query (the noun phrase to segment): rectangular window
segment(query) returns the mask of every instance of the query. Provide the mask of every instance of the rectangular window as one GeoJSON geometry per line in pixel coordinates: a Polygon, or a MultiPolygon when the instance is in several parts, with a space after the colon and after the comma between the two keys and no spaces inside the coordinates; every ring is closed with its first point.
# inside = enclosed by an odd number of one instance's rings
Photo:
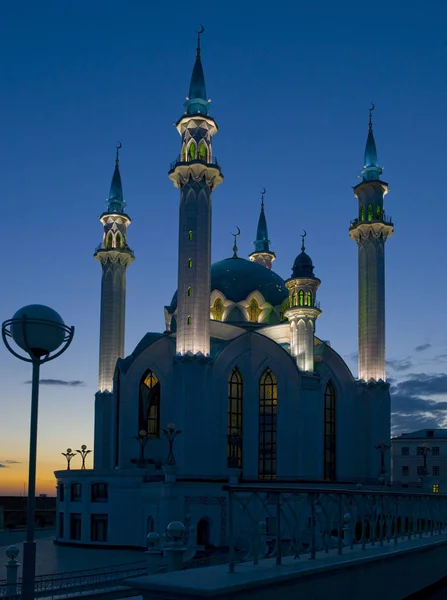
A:
{"type": "Polygon", "coordinates": [[[70,540],[81,540],[81,530],[82,518],[80,513],[70,513],[70,540]]]}
{"type": "Polygon", "coordinates": [[[58,488],[59,494],[59,501],[62,502],[64,501],[65,491],[65,484],[61,483],[58,488]]]}
{"type": "Polygon", "coordinates": [[[77,501],[81,501],[82,493],[82,487],[80,483],[72,483],[70,488],[71,492],[70,495],[72,503],[73,502],[77,501]]]}
{"type": "Polygon", "coordinates": [[[108,515],[102,514],[91,514],[91,541],[103,542],[107,542],[108,536],[108,515]]]}
{"type": "Polygon", "coordinates": [[[402,466],[402,476],[408,476],[409,474],[409,467],[407,466],[402,466]]]}
{"type": "Polygon", "coordinates": [[[419,465],[418,467],[417,465],[417,474],[418,476],[422,476],[425,475],[425,471],[424,466],[419,465]]]}
{"type": "Polygon", "coordinates": [[[191,231],[189,231],[188,238],[189,241],[192,241],[193,237],[193,232],[191,231]]]}
{"type": "Polygon", "coordinates": [[[432,488],[432,492],[435,493],[439,493],[439,484],[433,484],[432,488]]]}
{"type": "Polygon", "coordinates": [[[192,268],[193,264],[192,258],[189,258],[188,261],[188,268],[192,268]]]}
{"type": "Polygon", "coordinates": [[[408,456],[409,454],[409,447],[402,447],[401,450],[401,455],[404,456],[408,456]]]}
{"type": "Polygon", "coordinates": [[[61,512],[59,514],[59,537],[63,538],[64,536],[64,514],[65,513],[61,512]]]}
{"type": "Polygon", "coordinates": [[[190,325],[191,325],[192,320],[191,316],[188,316],[187,319],[187,324],[190,325]]]}
{"type": "Polygon", "coordinates": [[[439,476],[440,474],[440,467],[438,466],[433,466],[432,469],[432,475],[435,476],[439,476]]]}
{"type": "Polygon", "coordinates": [[[94,483],[91,487],[91,502],[108,502],[108,484],[104,483],[94,483]]]}
{"type": "Polygon", "coordinates": [[[432,446],[432,456],[439,456],[440,454],[440,447],[438,447],[434,446],[433,448],[432,446]]]}

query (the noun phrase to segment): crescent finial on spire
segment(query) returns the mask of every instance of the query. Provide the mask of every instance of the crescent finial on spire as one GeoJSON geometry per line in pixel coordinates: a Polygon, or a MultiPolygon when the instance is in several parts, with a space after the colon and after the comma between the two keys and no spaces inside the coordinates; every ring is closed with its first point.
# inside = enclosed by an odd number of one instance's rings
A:
{"type": "Polygon", "coordinates": [[[301,235],[302,239],[301,250],[303,253],[305,250],[304,238],[308,235],[307,234],[306,230],[303,230],[303,233],[301,235]]]}
{"type": "Polygon", "coordinates": [[[264,196],[266,192],[265,186],[261,192],[261,207],[263,210],[264,206],[264,196]]]}
{"type": "Polygon", "coordinates": [[[237,233],[231,233],[231,234],[234,238],[233,254],[233,258],[237,258],[238,257],[237,254],[238,249],[237,244],[237,237],[240,236],[241,231],[239,227],[237,226],[236,225],[237,233]]]}
{"type": "Polygon", "coordinates": [[[371,108],[369,110],[369,130],[372,131],[372,113],[375,108],[375,107],[374,103],[371,103],[371,108]]]}
{"type": "Polygon", "coordinates": [[[118,145],[116,147],[116,165],[118,168],[119,164],[119,152],[122,147],[122,143],[120,142],[118,142],[118,145]]]}
{"type": "Polygon", "coordinates": [[[203,34],[205,30],[204,26],[201,23],[200,25],[200,30],[197,31],[198,36],[197,39],[197,55],[200,55],[200,49],[201,51],[200,44],[200,38],[201,34],[203,34]]]}

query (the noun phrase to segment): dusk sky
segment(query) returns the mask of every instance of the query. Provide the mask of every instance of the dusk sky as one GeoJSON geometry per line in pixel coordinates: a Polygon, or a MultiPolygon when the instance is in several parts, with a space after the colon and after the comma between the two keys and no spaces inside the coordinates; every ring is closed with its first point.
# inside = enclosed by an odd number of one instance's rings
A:
{"type": "MultiPolygon", "coordinates": [[[[447,289],[445,250],[447,131],[447,5],[443,0],[360,3],[352,1],[281,2],[230,1],[197,5],[197,11],[182,2],[25,0],[3,3],[0,30],[0,110],[2,201],[2,285],[0,321],[10,318],[23,304],[40,303],[54,307],[76,331],[73,344],[63,357],[43,367],[39,418],[38,493],[54,494],[53,470],[65,467],[62,450],[93,444],[94,394],[97,388],[101,267],[92,256],[103,235],[98,216],[103,212],[113,171],[116,143],[123,142],[120,165],[127,211],[133,221],[127,236],[137,260],[128,268],[126,354],[130,353],[146,332],[164,330],[163,306],[169,303],[176,288],[179,193],[166,176],[170,164],[180,152],[180,137],[172,124],[181,116],[195,57],[196,31],[203,22],[202,58],[213,117],[221,128],[212,145],[226,179],[213,196],[213,262],[231,256],[233,241],[230,232],[238,225],[242,233],[238,240],[241,257],[252,252],[263,186],[269,234],[277,258],[273,269],[286,279],[299,249],[301,230],[307,230],[306,246],[322,284],[318,295],[323,313],[317,324],[317,335],[332,344],[357,375],[357,246],[348,236],[349,223],[358,213],[352,190],[362,165],[371,102],[376,103],[373,118],[379,160],[390,188],[384,207],[395,223],[395,235],[386,243],[387,373],[392,380],[394,433],[444,425],[447,406],[447,327],[443,310],[447,289]]],[[[27,474],[31,366],[16,359],[0,345],[0,494],[22,494],[27,474]]]]}

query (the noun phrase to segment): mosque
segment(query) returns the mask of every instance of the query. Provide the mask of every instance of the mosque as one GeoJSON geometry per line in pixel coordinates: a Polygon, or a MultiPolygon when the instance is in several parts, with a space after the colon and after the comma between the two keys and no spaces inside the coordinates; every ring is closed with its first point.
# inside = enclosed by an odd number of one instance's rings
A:
{"type": "Polygon", "coordinates": [[[317,296],[320,283],[302,237],[301,251],[293,261],[291,275],[285,280],[273,270],[275,254],[270,247],[263,197],[254,249],[248,258],[239,257],[236,242],[232,256],[211,265],[212,193],[224,180],[222,170],[213,154],[213,139],[218,130],[206,93],[199,34],[196,57],[184,111],[175,125],[181,137],[180,153],[167,174],[179,193],[178,289],[164,309],[165,332],[147,332],[130,355],[124,358],[126,271],[135,258],[128,244],[127,228],[131,222],[124,203],[118,152],[106,211],[101,216],[103,239],[94,256],[102,266],[100,334],[99,389],[95,396],[94,468],[55,472],[58,483],[58,543],[142,548],[150,531],[163,532],[171,520],[189,520],[197,529],[197,544],[225,547],[228,534],[228,497],[222,486],[229,482],[292,483],[377,482],[381,457],[375,446],[390,439],[390,394],[385,378],[385,313],[384,246],[394,227],[382,208],[388,185],[382,181],[370,117],[361,181],[353,190],[358,202],[357,217],[350,223],[349,234],[358,246],[359,375],[357,380],[331,344],[316,336],[316,323],[322,312],[317,296]]]}

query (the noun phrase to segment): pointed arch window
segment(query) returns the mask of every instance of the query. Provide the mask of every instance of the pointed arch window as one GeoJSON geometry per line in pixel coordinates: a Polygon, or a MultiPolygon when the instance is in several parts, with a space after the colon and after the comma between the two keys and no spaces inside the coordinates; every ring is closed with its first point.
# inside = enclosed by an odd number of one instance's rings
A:
{"type": "Polygon", "coordinates": [[[293,307],[298,305],[298,295],[296,291],[296,290],[292,293],[292,297],[291,306],[293,307]]]}
{"type": "Polygon", "coordinates": [[[192,268],[193,264],[192,258],[189,258],[188,261],[188,268],[192,268]]]}
{"type": "Polygon", "coordinates": [[[304,306],[304,290],[300,289],[299,292],[299,306],[304,306]]]}
{"type": "Polygon", "coordinates": [[[306,302],[307,306],[312,306],[312,293],[309,289],[306,294],[306,302]]]}
{"type": "Polygon", "coordinates": [[[360,210],[360,221],[364,221],[365,219],[365,209],[364,205],[361,205],[360,210]]]}
{"type": "Polygon", "coordinates": [[[325,387],[324,396],[324,481],[336,481],[336,399],[335,390],[330,380],[325,387]]]}
{"type": "Polygon", "coordinates": [[[258,318],[261,312],[262,312],[255,298],[253,298],[250,303],[248,313],[249,311],[249,321],[252,322],[258,322],[258,318]]]}
{"type": "Polygon", "coordinates": [[[192,321],[192,317],[189,315],[187,318],[187,325],[191,325],[192,321]]]}
{"type": "Polygon", "coordinates": [[[182,149],[182,162],[187,162],[187,149],[185,144],[182,149]]]}
{"type": "Polygon", "coordinates": [[[227,437],[228,441],[227,450],[227,461],[228,467],[238,468],[242,468],[243,410],[243,382],[242,377],[237,367],[235,367],[230,374],[228,381],[228,418],[227,437]]]}
{"type": "Polygon", "coordinates": [[[191,297],[192,295],[192,287],[188,287],[187,293],[188,297],[191,297]]]}
{"type": "Polygon", "coordinates": [[[139,392],[139,424],[138,431],[146,431],[149,436],[157,438],[160,437],[160,382],[152,370],[148,369],[144,374],[140,381],[139,392]]]}
{"type": "Polygon", "coordinates": [[[201,142],[199,148],[199,157],[201,161],[207,162],[207,148],[205,143],[203,142],[201,142]]]}
{"type": "Polygon", "coordinates": [[[121,248],[122,245],[121,240],[121,235],[118,231],[116,235],[115,242],[116,248],[121,248]]]}
{"type": "Polygon", "coordinates": [[[188,234],[188,240],[191,241],[192,241],[193,237],[193,232],[190,230],[188,234]]]}
{"type": "Polygon", "coordinates": [[[191,143],[189,147],[189,159],[191,160],[195,160],[196,158],[196,146],[195,142],[191,142],[191,143]]]}
{"type": "Polygon", "coordinates": [[[222,321],[224,310],[224,306],[223,302],[221,298],[217,298],[214,303],[212,308],[211,309],[211,313],[214,320],[218,321],[222,321]]]}
{"type": "Polygon", "coordinates": [[[113,236],[112,232],[109,232],[107,236],[106,247],[108,248],[112,248],[113,246],[113,236]]]}
{"type": "Polygon", "coordinates": [[[372,221],[373,219],[374,212],[373,211],[373,207],[372,203],[369,203],[368,206],[368,221],[372,221]]]}
{"type": "Polygon", "coordinates": [[[277,379],[269,367],[267,368],[261,377],[259,385],[259,440],[258,463],[258,475],[259,479],[268,480],[272,480],[276,479],[277,430],[277,404],[278,398],[277,379]]]}
{"type": "Polygon", "coordinates": [[[382,218],[382,210],[380,205],[377,205],[376,210],[376,218],[377,220],[381,220],[382,218]]]}

